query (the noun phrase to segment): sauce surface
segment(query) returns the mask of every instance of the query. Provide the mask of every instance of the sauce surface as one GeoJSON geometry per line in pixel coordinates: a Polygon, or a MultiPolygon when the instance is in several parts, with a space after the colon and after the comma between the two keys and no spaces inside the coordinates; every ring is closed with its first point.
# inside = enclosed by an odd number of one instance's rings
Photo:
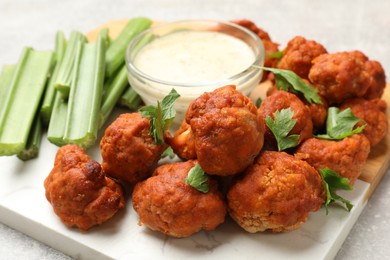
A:
{"type": "Polygon", "coordinates": [[[247,69],[255,60],[255,55],[251,48],[243,41],[234,37],[220,32],[200,31],[177,31],[158,38],[141,49],[134,59],[134,64],[139,70],[148,75],[160,80],[179,83],[197,83],[221,80],[231,77],[247,69]]]}

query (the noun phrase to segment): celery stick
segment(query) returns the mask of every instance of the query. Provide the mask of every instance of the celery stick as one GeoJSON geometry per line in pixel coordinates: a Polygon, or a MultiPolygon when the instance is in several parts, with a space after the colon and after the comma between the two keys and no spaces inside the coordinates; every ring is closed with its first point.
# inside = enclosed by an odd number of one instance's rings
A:
{"type": "Polygon", "coordinates": [[[8,92],[4,100],[5,109],[0,112],[0,155],[11,155],[16,154],[22,151],[26,145],[30,130],[43,93],[54,55],[51,51],[36,51],[31,48],[25,48],[15,70],[8,92]]]}
{"type": "Polygon", "coordinates": [[[14,73],[16,69],[16,65],[3,65],[2,71],[0,75],[0,115],[2,114],[2,110],[5,109],[5,100],[10,89],[10,87],[14,73]]]}
{"type": "Polygon", "coordinates": [[[111,44],[107,50],[106,55],[106,76],[109,77],[113,76],[117,69],[119,69],[124,62],[125,61],[124,56],[125,58],[126,49],[131,40],[138,34],[151,26],[152,22],[150,19],[142,17],[136,17],[138,18],[131,19],[124,28],[119,35],[111,44]]]}
{"type": "Polygon", "coordinates": [[[42,121],[39,113],[38,112],[35,118],[31,129],[26,146],[22,151],[17,154],[17,157],[21,160],[26,161],[37,157],[39,153],[39,150],[42,138],[43,130],[42,121]]]}
{"type": "Polygon", "coordinates": [[[133,88],[129,87],[123,94],[119,100],[119,104],[128,108],[132,111],[136,111],[141,105],[142,104],[142,100],[140,96],[138,94],[133,88]]]}
{"type": "Polygon", "coordinates": [[[68,109],[66,125],[64,135],[65,142],[76,144],[85,149],[93,145],[97,138],[99,114],[103,89],[105,62],[104,58],[105,54],[105,46],[103,38],[100,35],[96,43],[83,44],[79,43],[78,45],[72,82],[68,103],[68,109]]]}
{"type": "Polygon", "coordinates": [[[66,144],[63,138],[66,125],[66,120],[68,108],[68,104],[59,91],[56,91],[51,117],[49,123],[47,137],[48,135],[48,140],[52,143],[58,146],[62,146],[66,144]]]}
{"type": "Polygon", "coordinates": [[[108,48],[108,47],[111,43],[111,39],[109,35],[109,29],[107,28],[105,28],[101,30],[100,33],[100,34],[103,39],[105,43],[106,48],[108,48]]]}
{"type": "Polygon", "coordinates": [[[46,88],[46,89],[43,101],[40,112],[43,120],[46,125],[48,125],[52,111],[52,108],[56,91],[55,86],[55,82],[56,82],[60,66],[65,53],[66,47],[66,40],[64,35],[62,31],[58,31],[56,34],[55,49],[56,62],[54,70],[52,75],[46,88]]]}
{"type": "Polygon", "coordinates": [[[119,71],[112,81],[110,81],[108,85],[102,98],[102,105],[100,111],[99,128],[102,127],[108,117],[112,111],[121,95],[128,84],[126,66],[122,66],[121,70],[119,71]]]}
{"type": "Polygon", "coordinates": [[[62,60],[60,66],[55,84],[55,88],[58,90],[66,97],[69,95],[70,87],[72,79],[72,76],[76,53],[78,44],[88,42],[85,36],[79,32],[73,30],[70,35],[67,47],[62,60]]]}

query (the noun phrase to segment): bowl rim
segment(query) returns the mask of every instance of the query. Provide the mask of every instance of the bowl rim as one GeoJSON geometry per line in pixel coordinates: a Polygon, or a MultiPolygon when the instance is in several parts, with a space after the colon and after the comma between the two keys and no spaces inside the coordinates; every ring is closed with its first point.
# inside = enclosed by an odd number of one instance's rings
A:
{"type": "Polygon", "coordinates": [[[225,85],[242,77],[249,74],[251,72],[260,69],[253,67],[258,65],[261,60],[264,64],[265,52],[263,43],[261,40],[255,33],[244,27],[235,23],[227,21],[222,21],[210,19],[187,19],[185,20],[180,20],[157,25],[153,26],[134,37],[127,47],[125,55],[125,59],[127,71],[130,73],[134,72],[138,76],[150,81],[154,82],[158,84],[171,86],[182,87],[197,87],[201,88],[209,86],[218,85],[225,85]],[[241,72],[230,77],[219,80],[189,83],[169,81],[159,79],[155,77],[149,75],[143,72],[136,67],[133,62],[129,60],[130,53],[134,46],[141,37],[151,32],[156,29],[177,24],[200,23],[209,23],[222,24],[230,26],[240,30],[244,32],[252,38],[256,42],[256,46],[258,46],[259,52],[254,61],[251,65],[241,72]]]}

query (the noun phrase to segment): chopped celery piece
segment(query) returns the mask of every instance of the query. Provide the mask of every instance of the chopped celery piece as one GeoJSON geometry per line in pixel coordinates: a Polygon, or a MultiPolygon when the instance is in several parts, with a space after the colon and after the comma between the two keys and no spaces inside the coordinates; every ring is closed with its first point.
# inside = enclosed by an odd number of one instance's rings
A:
{"type": "Polygon", "coordinates": [[[68,43],[62,60],[60,66],[55,84],[55,88],[58,90],[66,97],[69,95],[70,87],[72,80],[73,76],[72,74],[74,70],[73,69],[76,55],[77,47],[80,43],[87,43],[87,38],[83,34],[77,31],[72,31],[70,35],[68,43]]]}
{"type": "Polygon", "coordinates": [[[14,73],[16,69],[16,65],[3,65],[2,71],[0,75],[0,115],[2,114],[2,110],[5,109],[6,105],[5,104],[5,100],[7,96],[9,89],[10,91],[10,87],[13,77],[14,73]]]}
{"type": "Polygon", "coordinates": [[[37,157],[39,153],[39,150],[42,138],[43,130],[42,121],[39,113],[37,113],[36,118],[35,116],[34,122],[30,131],[30,132],[26,146],[22,151],[17,154],[17,157],[21,160],[26,161],[37,157]]]}
{"type": "Polygon", "coordinates": [[[43,101],[41,108],[41,115],[43,120],[46,125],[48,125],[52,111],[53,104],[55,96],[56,91],[55,87],[55,83],[57,79],[59,71],[60,65],[64,56],[66,48],[66,40],[64,35],[62,31],[58,31],[56,34],[55,48],[55,52],[56,62],[54,70],[47,85],[43,101]]]}
{"type": "Polygon", "coordinates": [[[128,108],[133,111],[135,111],[140,107],[142,103],[142,99],[141,98],[138,94],[133,88],[129,87],[123,94],[120,99],[119,102],[119,104],[128,108]]]}
{"type": "Polygon", "coordinates": [[[114,75],[115,72],[123,65],[125,61],[124,59],[127,47],[131,40],[137,35],[151,26],[152,22],[150,19],[142,17],[138,17],[130,20],[121,32],[117,38],[113,41],[107,50],[106,55],[106,75],[108,78],[114,75]]]}
{"type": "Polygon", "coordinates": [[[52,112],[48,128],[48,140],[52,143],[58,146],[62,146],[66,144],[63,138],[66,124],[66,120],[68,108],[68,104],[66,100],[64,99],[59,91],[56,91],[55,99],[54,100],[52,112]]]}
{"type": "Polygon", "coordinates": [[[122,94],[124,90],[128,85],[127,74],[126,66],[123,65],[121,69],[116,75],[111,82],[110,80],[109,83],[102,98],[102,105],[100,111],[99,128],[103,126],[103,125],[115,106],[118,100],[122,94]]]}
{"type": "Polygon", "coordinates": [[[19,153],[25,148],[26,144],[32,124],[42,97],[53,59],[53,52],[49,51],[36,51],[31,48],[25,48],[17,65],[6,96],[4,99],[4,108],[0,112],[0,155],[13,155],[19,153]]]}
{"type": "Polygon", "coordinates": [[[105,59],[105,44],[103,39],[100,35],[98,39],[95,43],[78,43],[72,82],[68,102],[68,107],[66,124],[63,138],[66,143],[74,143],[85,149],[87,149],[95,143],[97,137],[99,114],[101,103],[104,79],[105,59]]]}
{"type": "Polygon", "coordinates": [[[109,35],[109,29],[107,28],[105,28],[101,30],[100,33],[100,34],[103,39],[105,43],[106,48],[108,48],[108,47],[111,43],[111,39],[109,35]]]}

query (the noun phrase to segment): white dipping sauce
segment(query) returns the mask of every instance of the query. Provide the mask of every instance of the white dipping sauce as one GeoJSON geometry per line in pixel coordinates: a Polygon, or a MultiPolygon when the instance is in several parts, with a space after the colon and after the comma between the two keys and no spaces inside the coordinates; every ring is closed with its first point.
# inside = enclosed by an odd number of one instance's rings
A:
{"type": "Polygon", "coordinates": [[[179,83],[196,83],[214,81],[225,79],[242,72],[254,63],[256,57],[252,49],[243,41],[234,37],[220,32],[202,31],[178,31],[166,35],[156,39],[141,49],[135,58],[134,65],[141,71],[150,76],[160,80],[179,83]]]}

